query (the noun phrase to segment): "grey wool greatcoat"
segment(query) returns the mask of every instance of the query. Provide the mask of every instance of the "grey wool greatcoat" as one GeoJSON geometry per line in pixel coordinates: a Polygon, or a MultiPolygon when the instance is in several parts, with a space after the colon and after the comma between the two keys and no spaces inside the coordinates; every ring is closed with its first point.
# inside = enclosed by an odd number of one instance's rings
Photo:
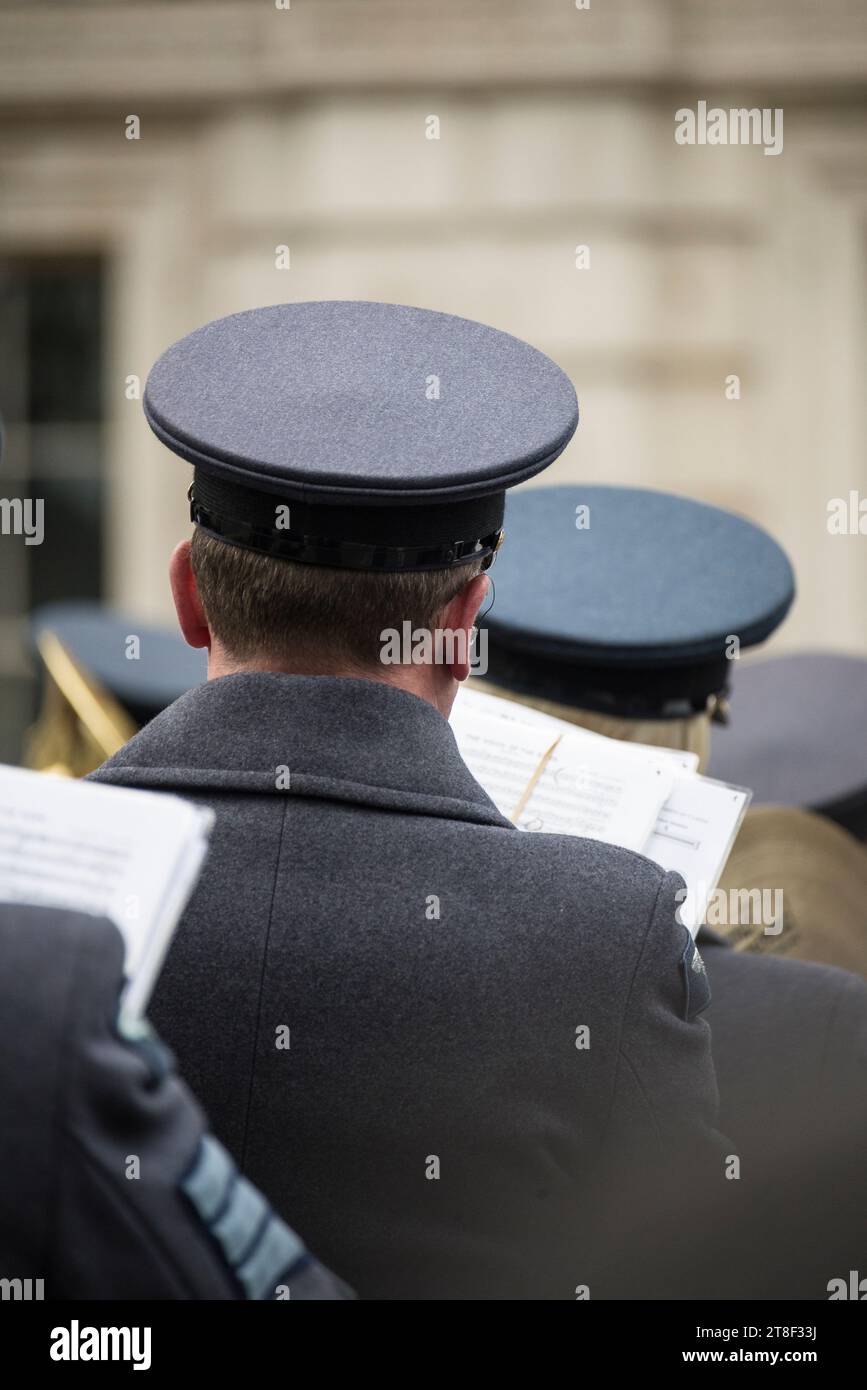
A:
{"type": "Polygon", "coordinates": [[[384,684],[352,679],[245,672],[197,686],[158,716],[93,775],[98,781],[183,794],[217,811],[211,850],[157,987],[150,1016],[240,1167],[337,1273],[363,1297],[564,1297],[617,1291],[617,1260],[629,1257],[624,1200],[684,1165],[724,1181],[709,1028],[701,1016],[708,985],[686,929],[674,917],[680,879],[633,852],[573,837],[522,834],[500,815],[463,763],[446,719],[422,699],[384,684]],[[606,1199],[615,1205],[625,1244],[606,1236],[606,1199]]]}

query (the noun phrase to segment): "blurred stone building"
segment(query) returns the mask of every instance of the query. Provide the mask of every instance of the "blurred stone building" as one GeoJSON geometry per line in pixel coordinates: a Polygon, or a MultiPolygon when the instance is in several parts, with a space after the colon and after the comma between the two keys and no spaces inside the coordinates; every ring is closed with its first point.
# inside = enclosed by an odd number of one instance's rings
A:
{"type": "Polygon", "coordinates": [[[151,618],[169,614],[165,565],[175,539],[186,532],[187,470],[150,436],[136,393],[156,355],[178,336],[217,315],[276,301],[341,297],[401,301],[475,317],[531,340],[571,372],[583,412],[576,439],[546,480],[603,479],[674,489],[737,509],[768,527],[793,554],[801,593],[778,645],[867,648],[867,536],[828,534],[828,499],[867,494],[864,387],[867,352],[867,7],[859,0],[588,0],[437,0],[81,0],[77,3],[0,3],[0,410],[8,428],[0,495],[46,498],[46,540],[39,548],[1,537],[0,690],[23,714],[31,695],[22,617],[35,602],[68,595],[99,596],[151,618]],[[783,108],[784,150],[771,158],[757,145],[678,145],[674,113],[702,102],[721,108],[783,108]]]}

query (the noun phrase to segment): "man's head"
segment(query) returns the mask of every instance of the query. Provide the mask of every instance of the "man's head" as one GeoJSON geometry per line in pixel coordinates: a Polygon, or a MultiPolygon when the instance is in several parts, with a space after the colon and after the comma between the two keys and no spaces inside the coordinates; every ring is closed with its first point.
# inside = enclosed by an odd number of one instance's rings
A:
{"type": "Polygon", "coordinates": [[[351,676],[389,682],[414,692],[448,713],[459,683],[468,676],[471,632],[489,584],[478,560],[446,569],[383,572],[328,568],[280,559],[230,545],[196,528],[191,542],[182,542],[173,553],[170,571],[174,600],[183,636],[192,647],[208,647],[210,678],[248,669],[351,676]],[[448,631],[458,637],[431,662],[388,661],[387,632],[401,632],[406,622],[412,632],[448,631]]]}

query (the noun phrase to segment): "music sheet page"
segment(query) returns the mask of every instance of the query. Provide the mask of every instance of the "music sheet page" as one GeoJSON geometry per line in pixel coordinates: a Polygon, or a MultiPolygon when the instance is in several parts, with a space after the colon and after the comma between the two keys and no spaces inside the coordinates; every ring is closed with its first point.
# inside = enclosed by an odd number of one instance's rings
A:
{"type": "Polygon", "coordinates": [[[130,997],[144,1003],[176,921],[195,882],[205,851],[213,814],[171,795],[93,784],[0,765],[0,900],[75,909],[111,919],[121,932],[126,946],[125,971],[131,982],[130,997]]]}
{"type": "Polygon", "coordinates": [[[701,923],[752,794],[698,775],[695,753],[622,742],[591,732],[522,705],[474,690],[460,691],[450,720],[464,761],[503,814],[525,830],[586,836],[633,849],[683,876],[688,891],[680,914],[693,934],[701,923]]]}
{"type": "Polygon", "coordinates": [[[452,724],[462,758],[504,816],[514,820],[521,829],[590,837],[641,851],[673,783],[672,766],[662,760],[633,756],[608,739],[577,739],[567,724],[564,731],[540,722],[524,722],[468,707],[461,710],[456,703],[452,724]]]}
{"type": "Polygon", "coordinates": [[[751,798],[750,791],[700,776],[683,776],[677,778],[645,847],[645,853],[663,868],[680,872],[689,890],[680,917],[694,934],[703,921],[708,901],[715,888],[751,798]]]}

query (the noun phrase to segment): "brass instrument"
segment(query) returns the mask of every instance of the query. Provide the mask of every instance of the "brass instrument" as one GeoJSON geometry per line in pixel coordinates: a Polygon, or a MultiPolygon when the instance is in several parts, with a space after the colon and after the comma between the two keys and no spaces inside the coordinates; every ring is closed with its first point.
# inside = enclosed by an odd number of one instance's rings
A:
{"type": "Polygon", "coordinates": [[[45,678],[41,708],[36,721],[25,736],[24,764],[34,769],[71,777],[84,776],[113,754],[138,731],[136,723],[110,692],[78,663],[54,632],[46,629],[39,634],[37,645],[44,666],[45,678]]]}

